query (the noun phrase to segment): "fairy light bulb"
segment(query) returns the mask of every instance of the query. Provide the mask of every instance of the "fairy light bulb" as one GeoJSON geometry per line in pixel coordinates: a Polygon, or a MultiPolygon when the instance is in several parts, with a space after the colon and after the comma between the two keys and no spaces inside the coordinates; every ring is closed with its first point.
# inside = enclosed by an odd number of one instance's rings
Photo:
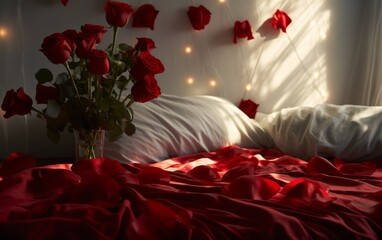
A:
{"type": "Polygon", "coordinates": [[[0,38],[6,38],[7,34],[7,32],[5,28],[0,28],[0,38]]]}
{"type": "Polygon", "coordinates": [[[216,82],[215,80],[211,80],[209,83],[209,84],[211,87],[215,87],[217,83],[216,82]]]}
{"type": "Polygon", "coordinates": [[[224,3],[226,1],[224,0],[219,0],[220,3],[224,3]]]}
{"type": "Polygon", "coordinates": [[[191,77],[190,76],[187,80],[187,82],[190,86],[191,85],[194,83],[194,79],[191,77]]]}
{"type": "Polygon", "coordinates": [[[192,52],[192,48],[190,46],[186,46],[188,47],[185,47],[185,52],[186,54],[190,54],[192,52]]]}
{"type": "Polygon", "coordinates": [[[247,84],[245,87],[246,90],[249,91],[253,88],[252,87],[251,84],[247,84]]]}

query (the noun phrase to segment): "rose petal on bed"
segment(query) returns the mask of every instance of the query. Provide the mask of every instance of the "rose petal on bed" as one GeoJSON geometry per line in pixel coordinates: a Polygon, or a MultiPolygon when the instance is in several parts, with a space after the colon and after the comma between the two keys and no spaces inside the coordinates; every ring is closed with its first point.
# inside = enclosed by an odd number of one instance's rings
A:
{"type": "Polygon", "coordinates": [[[279,192],[280,186],[275,182],[269,179],[263,177],[251,175],[248,175],[239,177],[231,182],[228,186],[223,187],[222,192],[226,195],[235,198],[243,199],[266,200],[272,197],[279,192]]]}
{"type": "Polygon", "coordinates": [[[324,174],[338,176],[338,175],[342,175],[342,172],[339,170],[331,163],[326,159],[322,157],[320,157],[314,156],[316,157],[312,157],[307,166],[307,172],[312,175],[324,174]]]}
{"type": "Polygon", "coordinates": [[[376,171],[377,167],[375,163],[373,162],[368,161],[357,163],[347,163],[345,162],[340,159],[335,159],[334,163],[335,165],[343,174],[352,175],[370,176],[371,175],[376,171]]]}
{"type": "Polygon", "coordinates": [[[157,239],[190,239],[191,233],[191,229],[190,222],[192,218],[192,212],[179,208],[173,209],[159,202],[149,199],[142,207],[142,211],[140,215],[132,222],[127,231],[126,239],[156,240],[157,239]]]}
{"type": "Polygon", "coordinates": [[[333,200],[329,195],[327,191],[317,182],[302,178],[298,178],[286,184],[280,192],[280,194],[284,196],[284,201],[289,204],[293,205],[297,207],[304,207],[311,208],[317,210],[321,210],[327,208],[333,200]]]}
{"type": "Polygon", "coordinates": [[[378,191],[374,193],[368,194],[368,197],[370,197],[378,200],[382,202],[382,190],[381,190],[379,191],[378,191]]]}
{"type": "Polygon", "coordinates": [[[30,155],[17,152],[16,152],[9,154],[7,158],[4,162],[0,167],[0,176],[2,177],[6,177],[30,168],[36,167],[37,163],[35,159],[30,155]]]}
{"type": "Polygon", "coordinates": [[[79,161],[78,161],[72,165],[71,170],[79,175],[83,176],[84,175],[100,175],[111,176],[127,172],[125,168],[122,165],[122,164],[114,160],[109,159],[105,158],[98,158],[94,159],[86,159],[79,161]]]}
{"type": "Polygon", "coordinates": [[[222,181],[229,182],[233,181],[235,179],[241,176],[250,175],[254,175],[254,172],[255,174],[257,168],[257,164],[252,163],[248,163],[246,164],[241,164],[231,169],[224,174],[222,178],[222,181]]]}
{"type": "Polygon", "coordinates": [[[70,194],[70,202],[81,203],[85,203],[98,206],[107,208],[112,207],[119,202],[120,198],[121,189],[117,182],[112,178],[108,176],[96,175],[88,176],[84,179],[82,179],[81,183],[76,186],[70,194]]]}
{"type": "Polygon", "coordinates": [[[213,181],[219,178],[220,178],[219,174],[217,170],[207,165],[201,165],[194,168],[188,172],[188,175],[199,180],[208,181],[213,181]]]}
{"type": "Polygon", "coordinates": [[[235,156],[239,156],[244,153],[249,152],[242,148],[241,148],[235,145],[231,145],[226,147],[225,147],[216,152],[217,155],[221,157],[224,157],[229,159],[234,157],[235,156]]]}
{"type": "Polygon", "coordinates": [[[50,169],[43,168],[39,169],[35,169],[35,174],[33,174],[34,177],[32,181],[27,185],[27,189],[32,193],[39,194],[50,192],[54,192],[58,194],[60,189],[76,184],[80,183],[81,179],[80,176],[66,169],[50,169]]]}
{"type": "Polygon", "coordinates": [[[166,171],[162,169],[155,167],[144,167],[139,171],[137,175],[140,183],[142,184],[146,184],[159,183],[166,184],[170,182],[170,174],[166,171]]]}

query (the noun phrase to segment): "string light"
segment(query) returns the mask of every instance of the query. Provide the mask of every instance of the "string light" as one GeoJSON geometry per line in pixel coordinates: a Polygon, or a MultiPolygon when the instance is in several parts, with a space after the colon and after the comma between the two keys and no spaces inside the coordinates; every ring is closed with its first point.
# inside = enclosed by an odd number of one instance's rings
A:
{"type": "Polygon", "coordinates": [[[0,38],[4,38],[7,36],[7,32],[6,29],[2,28],[0,28],[0,38]]]}
{"type": "Polygon", "coordinates": [[[194,83],[194,79],[191,77],[190,76],[187,80],[187,82],[190,86],[191,85],[194,83]]]}
{"type": "Polygon", "coordinates": [[[247,91],[250,91],[252,88],[251,84],[247,84],[245,88],[247,91]]]}
{"type": "Polygon", "coordinates": [[[216,82],[215,80],[211,80],[209,83],[209,84],[211,87],[215,87],[217,83],[216,82]]]}
{"type": "Polygon", "coordinates": [[[185,53],[189,54],[190,53],[192,52],[192,48],[190,46],[186,46],[188,47],[185,47],[185,53]]]}
{"type": "Polygon", "coordinates": [[[224,3],[226,1],[224,0],[219,0],[220,3],[224,3]]]}

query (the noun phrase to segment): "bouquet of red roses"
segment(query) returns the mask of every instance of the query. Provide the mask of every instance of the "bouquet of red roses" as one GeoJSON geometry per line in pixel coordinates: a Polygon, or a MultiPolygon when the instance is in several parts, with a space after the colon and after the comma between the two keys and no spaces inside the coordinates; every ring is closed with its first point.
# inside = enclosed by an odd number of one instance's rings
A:
{"type": "Polygon", "coordinates": [[[62,64],[66,70],[54,78],[52,72],[45,68],[40,69],[35,75],[37,82],[35,99],[39,108],[33,107],[33,100],[20,87],[17,91],[11,90],[7,92],[1,106],[5,113],[4,117],[8,118],[14,115],[24,115],[34,111],[46,121],[47,135],[53,142],[59,142],[60,133],[65,129],[81,131],[85,136],[89,131],[102,129],[107,130],[110,141],[117,139],[123,134],[132,135],[135,130],[131,105],[135,102],[146,102],[158,97],[161,92],[154,75],[164,72],[164,67],[160,60],[154,57],[150,52],[155,47],[155,43],[150,38],[138,38],[137,44],[133,47],[124,43],[116,44],[117,31],[126,25],[134,11],[130,5],[120,2],[113,2],[109,0],[105,5],[106,19],[113,32],[112,43],[104,50],[97,49],[98,44],[102,41],[107,30],[104,26],[89,24],[82,25],[79,32],[72,29],[50,35],[43,40],[40,51],[54,64],[62,64]]]}

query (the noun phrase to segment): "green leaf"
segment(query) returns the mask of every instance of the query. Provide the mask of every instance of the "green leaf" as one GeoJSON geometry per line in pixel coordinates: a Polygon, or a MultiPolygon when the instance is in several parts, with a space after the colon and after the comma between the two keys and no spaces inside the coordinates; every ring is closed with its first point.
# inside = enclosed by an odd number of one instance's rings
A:
{"type": "Polygon", "coordinates": [[[127,44],[123,43],[122,43],[120,44],[119,44],[118,48],[122,51],[126,51],[134,49],[133,47],[127,44]]]}
{"type": "Polygon", "coordinates": [[[43,68],[41,69],[39,69],[37,73],[36,72],[35,77],[40,84],[43,84],[47,82],[51,82],[53,79],[53,75],[49,69],[43,68]]]}
{"type": "Polygon", "coordinates": [[[60,132],[58,130],[49,128],[47,130],[47,136],[49,140],[56,144],[58,144],[60,140],[60,132]]]}
{"type": "Polygon", "coordinates": [[[123,73],[123,72],[127,70],[126,65],[123,61],[116,60],[112,59],[110,59],[111,68],[117,70],[116,74],[119,75],[123,73]]]}
{"type": "Polygon", "coordinates": [[[74,69],[78,67],[80,63],[79,61],[75,62],[69,62],[68,64],[70,69],[74,69]]]}
{"type": "Polygon", "coordinates": [[[109,134],[109,139],[110,141],[114,141],[121,137],[123,133],[123,132],[120,126],[115,125],[110,129],[109,134]]]}
{"type": "Polygon", "coordinates": [[[129,81],[127,77],[126,79],[126,77],[122,75],[122,76],[119,77],[117,81],[117,88],[121,90],[125,90],[127,85],[129,81]]]}
{"type": "Polygon", "coordinates": [[[127,117],[129,113],[128,112],[123,103],[116,101],[115,100],[112,104],[113,107],[112,112],[113,116],[117,119],[122,119],[127,117]]]}
{"type": "Polygon", "coordinates": [[[54,100],[48,100],[46,113],[49,117],[53,118],[57,118],[59,116],[61,109],[59,104],[54,100]]]}
{"type": "Polygon", "coordinates": [[[130,122],[126,122],[125,128],[124,130],[125,134],[127,134],[129,136],[133,135],[135,133],[136,129],[135,125],[134,124],[130,122]]]}

